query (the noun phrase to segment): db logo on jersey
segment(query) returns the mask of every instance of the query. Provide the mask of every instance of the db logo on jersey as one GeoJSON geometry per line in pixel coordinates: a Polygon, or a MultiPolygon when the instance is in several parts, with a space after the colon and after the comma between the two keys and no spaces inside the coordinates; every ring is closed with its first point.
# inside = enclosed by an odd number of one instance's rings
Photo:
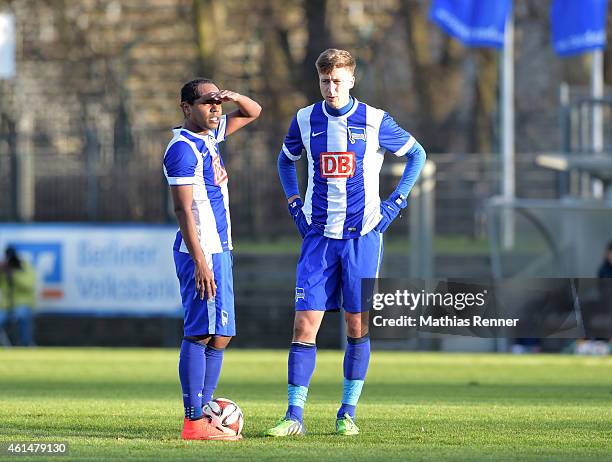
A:
{"type": "Polygon", "coordinates": [[[226,171],[221,163],[221,159],[219,155],[213,158],[212,163],[214,174],[214,184],[218,186],[223,182],[227,180],[228,176],[226,171]]]}
{"type": "Polygon", "coordinates": [[[349,178],[354,176],[356,164],[355,163],[355,152],[320,152],[320,165],[322,178],[349,178]]]}

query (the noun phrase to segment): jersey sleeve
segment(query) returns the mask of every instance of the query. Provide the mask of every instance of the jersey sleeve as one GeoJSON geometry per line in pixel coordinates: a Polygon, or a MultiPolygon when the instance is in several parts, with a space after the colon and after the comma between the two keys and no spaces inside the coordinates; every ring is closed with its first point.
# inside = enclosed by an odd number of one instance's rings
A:
{"type": "Polygon", "coordinates": [[[279,154],[277,162],[277,167],[280,180],[287,199],[295,195],[299,195],[299,189],[295,162],[290,160],[282,151],[279,154]]]}
{"type": "Polygon", "coordinates": [[[295,161],[299,160],[301,157],[302,151],[304,148],[298,121],[297,122],[297,117],[294,117],[292,121],[282,147],[282,150],[284,153],[290,160],[295,161]]]}
{"type": "Polygon", "coordinates": [[[214,131],[214,135],[215,139],[218,143],[224,141],[226,137],[227,119],[227,115],[223,115],[216,130],[214,131]]]}
{"type": "Polygon", "coordinates": [[[197,158],[191,147],[185,141],[177,141],[170,146],[167,151],[163,162],[165,174],[169,185],[189,185],[194,184],[195,171],[197,164],[197,158]]]}
{"type": "Polygon", "coordinates": [[[399,157],[405,155],[413,146],[416,140],[409,133],[400,127],[389,114],[385,112],[382,119],[379,130],[379,144],[388,151],[399,157]]]}
{"type": "Polygon", "coordinates": [[[426,161],[426,153],[423,147],[416,140],[407,153],[405,169],[396,189],[395,192],[406,198],[414,185],[426,161]]]}

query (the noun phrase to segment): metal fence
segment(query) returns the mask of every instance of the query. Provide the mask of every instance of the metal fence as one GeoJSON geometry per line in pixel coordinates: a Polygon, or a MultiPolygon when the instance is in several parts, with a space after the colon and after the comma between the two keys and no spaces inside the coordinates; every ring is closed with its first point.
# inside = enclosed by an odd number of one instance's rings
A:
{"type": "MultiPolygon", "coordinates": [[[[86,157],[70,158],[55,155],[47,150],[35,154],[30,162],[18,162],[8,148],[9,144],[4,140],[0,145],[0,221],[18,221],[20,203],[32,203],[32,220],[40,222],[64,221],[87,222],[133,222],[156,223],[172,221],[173,217],[168,201],[168,192],[161,166],[163,146],[159,146],[159,157],[136,156],[122,164],[93,162],[86,157]],[[20,180],[31,185],[19,185],[20,180]]],[[[500,161],[495,155],[446,153],[428,155],[436,165],[435,228],[437,234],[481,237],[485,235],[485,205],[487,198],[498,193],[500,161]]],[[[233,153],[227,152],[227,161],[230,178],[229,183],[234,234],[255,239],[267,239],[293,233],[292,222],[284,218],[285,204],[275,167],[275,156],[254,156],[242,155],[238,163],[232,159],[233,153]]],[[[557,174],[535,166],[533,155],[522,154],[517,156],[517,196],[527,198],[557,198],[557,174]]],[[[385,172],[381,181],[381,197],[389,194],[397,183],[397,178],[385,172]]],[[[305,180],[305,161],[299,165],[299,177],[305,180]]]]}

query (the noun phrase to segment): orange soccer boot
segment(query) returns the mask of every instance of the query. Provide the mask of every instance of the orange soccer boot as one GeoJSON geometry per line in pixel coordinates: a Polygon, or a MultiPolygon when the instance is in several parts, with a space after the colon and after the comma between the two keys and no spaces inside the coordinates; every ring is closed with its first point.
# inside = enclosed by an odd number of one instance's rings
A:
{"type": "Polygon", "coordinates": [[[243,436],[239,435],[234,435],[227,433],[216,427],[211,423],[210,419],[205,416],[203,418],[196,420],[189,420],[188,418],[184,418],[183,430],[181,435],[183,440],[211,440],[234,441],[240,440],[243,436]]]}

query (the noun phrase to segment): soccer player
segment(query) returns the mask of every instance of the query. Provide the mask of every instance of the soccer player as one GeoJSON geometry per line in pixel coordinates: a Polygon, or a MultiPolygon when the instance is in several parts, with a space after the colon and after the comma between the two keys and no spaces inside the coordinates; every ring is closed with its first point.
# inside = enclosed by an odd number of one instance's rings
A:
{"type": "Polygon", "coordinates": [[[170,187],[175,213],[180,227],[174,245],[174,258],[184,312],[184,338],[180,349],[179,374],[182,389],[185,414],[182,438],[191,440],[232,439],[211,424],[202,414],[202,406],[211,399],[219,379],[224,351],[235,332],[232,268],[232,247],[228,192],[228,176],[219,152],[218,143],[257,118],[262,110],[259,104],[246,96],[227,90],[220,90],[212,80],[199,78],[191,81],[182,86],[180,104],[184,117],[183,125],[173,130],[174,135],[164,153],[163,168],[170,187]],[[238,109],[226,115],[222,114],[222,102],[233,102],[238,109]]]}
{"type": "Polygon", "coordinates": [[[370,352],[367,309],[361,307],[361,278],[377,278],[383,253],[382,234],[407,204],[407,197],[424,164],[426,155],[420,144],[385,112],[360,102],[349,94],[355,83],[355,62],[348,51],[328,48],[316,60],[321,93],[324,100],[300,109],[293,119],[278,158],[278,172],[288,203],[288,208],[303,239],[296,275],[294,328],[288,361],[288,407],[285,416],[265,435],[279,437],[304,434],[303,411],[316,358],[316,336],[325,312],[344,308],[347,334],[347,345],[344,358],[344,387],[341,404],[336,417],[336,432],[340,435],[356,435],[360,431],[355,422],[355,410],[361,393],[369,362],[370,352]],[[403,175],[394,192],[382,204],[379,195],[379,175],[385,151],[407,159],[403,175]],[[304,150],[308,161],[308,184],[304,203],[299,194],[295,164],[304,150]]]}

